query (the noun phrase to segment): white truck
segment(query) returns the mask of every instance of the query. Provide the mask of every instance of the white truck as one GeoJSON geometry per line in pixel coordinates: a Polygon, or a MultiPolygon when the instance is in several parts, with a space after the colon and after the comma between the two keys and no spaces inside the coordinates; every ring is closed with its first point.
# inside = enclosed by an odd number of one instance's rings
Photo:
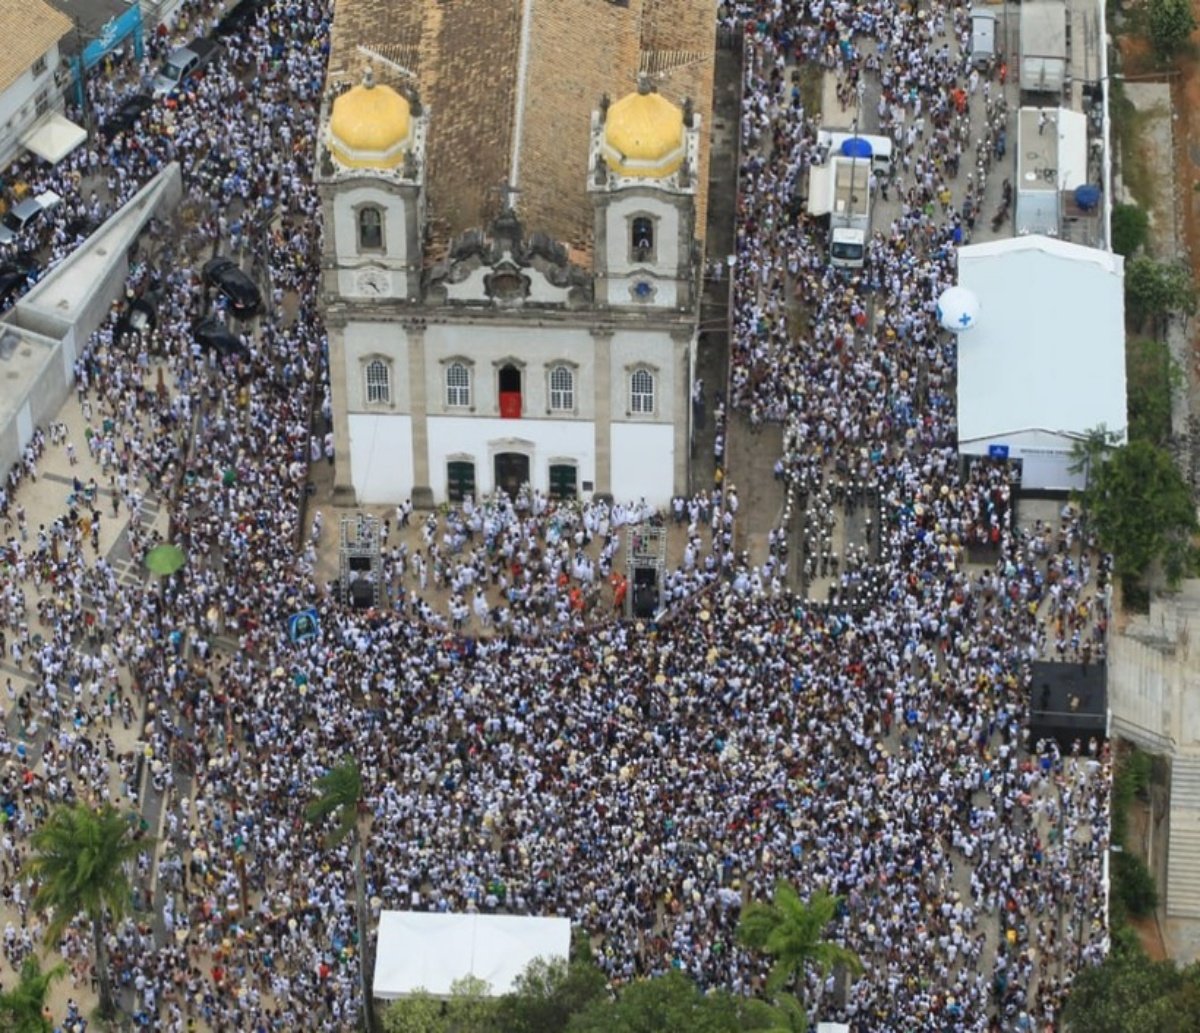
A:
{"type": "Polygon", "coordinates": [[[808,211],[811,216],[829,219],[830,263],[837,268],[861,269],[864,265],[870,230],[871,209],[870,184],[871,165],[869,160],[835,155],[825,165],[815,165],[810,168],[808,211]]]}

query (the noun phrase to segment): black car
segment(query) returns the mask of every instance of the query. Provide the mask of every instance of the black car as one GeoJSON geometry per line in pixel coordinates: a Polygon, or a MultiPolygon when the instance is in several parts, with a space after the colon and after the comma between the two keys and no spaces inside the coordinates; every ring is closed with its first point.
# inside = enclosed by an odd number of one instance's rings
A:
{"type": "Polygon", "coordinates": [[[234,314],[241,317],[253,316],[262,304],[261,294],[256,284],[233,260],[226,257],[216,257],[205,263],[202,273],[205,285],[217,287],[230,303],[230,307],[234,314]]]}
{"type": "Polygon", "coordinates": [[[242,0],[226,13],[219,23],[213,34],[219,38],[223,38],[231,36],[242,36],[246,30],[257,22],[258,13],[269,5],[270,0],[242,0]]]}
{"type": "Polygon", "coordinates": [[[118,134],[129,130],[135,125],[139,117],[155,103],[151,95],[140,93],[126,99],[116,110],[101,126],[101,132],[103,136],[110,140],[118,134]]]}
{"type": "Polygon", "coordinates": [[[155,307],[152,302],[143,297],[132,299],[122,312],[117,322],[116,333],[118,340],[132,333],[144,334],[154,329],[157,319],[155,307]]]}
{"type": "Polygon", "coordinates": [[[0,304],[4,304],[21,293],[25,289],[30,277],[35,270],[34,266],[22,263],[9,263],[0,266],[0,304]]]}
{"type": "Polygon", "coordinates": [[[217,318],[209,317],[195,324],[193,332],[196,339],[204,349],[217,352],[222,357],[234,356],[241,357],[248,357],[248,350],[239,337],[217,318]]]}

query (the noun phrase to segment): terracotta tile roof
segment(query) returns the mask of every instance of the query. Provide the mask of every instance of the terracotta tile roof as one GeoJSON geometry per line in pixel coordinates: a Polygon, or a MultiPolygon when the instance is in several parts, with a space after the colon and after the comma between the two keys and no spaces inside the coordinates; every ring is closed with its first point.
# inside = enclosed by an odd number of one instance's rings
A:
{"type": "Polygon", "coordinates": [[[36,60],[44,55],[64,36],[73,30],[73,23],[69,17],[43,0],[0,0],[0,38],[5,39],[5,46],[0,49],[0,90],[6,89],[31,67],[36,60]]]}
{"type": "MultiPolygon", "coordinates": [[[[713,87],[716,0],[630,0],[624,7],[604,0],[533,0],[522,110],[517,210],[527,231],[540,231],[580,249],[589,249],[593,234],[592,207],[587,195],[590,116],[606,91],[614,100],[636,89],[638,72],[651,73],[660,92],[679,105],[689,95],[703,121],[697,228],[703,234],[713,87]]],[[[502,203],[501,187],[509,178],[522,44],[522,0],[336,0],[328,78],[330,84],[359,81],[363,64],[371,59],[380,81],[417,83],[430,116],[427,173],[429,211],[437,237],[490,223],[502,203]]]]}

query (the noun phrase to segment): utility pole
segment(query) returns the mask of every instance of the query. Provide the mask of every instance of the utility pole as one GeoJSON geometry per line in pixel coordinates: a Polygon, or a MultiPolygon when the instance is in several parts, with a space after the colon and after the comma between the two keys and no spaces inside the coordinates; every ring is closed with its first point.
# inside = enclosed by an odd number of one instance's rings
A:
{"type": "Polygon", "coordinates": [[[86,70],[84,58],[84,35],[80,19],[78,14],[73,14],[75,40],[78,52],[75,58],[77,77],[77,97],[80,106],[89,146],[94,142],[94,133],[91,110],[88,100],[86,86],[86,70]]]}

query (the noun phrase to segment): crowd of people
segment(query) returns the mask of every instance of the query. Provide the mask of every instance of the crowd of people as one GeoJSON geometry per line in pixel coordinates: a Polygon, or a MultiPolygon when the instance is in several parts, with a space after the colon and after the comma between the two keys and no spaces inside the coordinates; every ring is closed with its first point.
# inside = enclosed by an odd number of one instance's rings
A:
{"type": "MultiPolygon", "coordinates": [[[[977,130],[953,93],[996,90],[963,63],[966,9],[726,0],[721,25],[747,37],[729,404],[757,423],[783,422],[787,520],[808,514],[805,579],[834,578],[856,605],[814,604],[787,591],[787,527],[773,532],[769,565],[755,568],[737,549],[736,494],[726,483],[655,516],[685,534],[679,569],[667,576],[669,621],[613,620],[610,576],[621,566],[621,526],[651,517],[642,504],[563,506],[538,497],[477,500],[438,519],[399,507],[393,524],[419,527],[419,538],[384,542],[384,606],[349,608],[315,576],[320,527],[300,526],[307,466],[329,452],[308,421],[329,376],[316,290],[321,208],[310,178],[331,8],[324,1],[272,0],[185,99],[52,169],[23,170],[35,188],[61,191],[67,214],[120,203],[171,159],[184,165],[186,227],[161,235],[129,286],[155,299],[156,324],[139,335],[120,334],[121,305],[82,351],[75,372],[86,443],[37,437],[3,492],[6,654],[24,677],[9,680],[2,780],[5,955],[14,964],[42,934],[19,870],[32,829],[56,801],[153,801],[161,838],[138,862],[139,912],[109,930],[109,958],[129,1009],[143,1025],[165,1030],[348,1029],[360,1007],[350,845],[332,843],[301,819],[320,774],[349,754],[363,771],[366,886],[371,907],[564,914],[589,934],[612,986],[677,967],[705,985],[757,992],[767,970],[734,937],[740,908],[786,877],[806,893],[822,885],[844,898],[828,935],[860,954],[865,971],[837,993],[810,974],[809,1005],[859,1031],[1053,1029],[1074,971],[1107,949],[1100,862],[1107,847],[1107,747],[1027,741],[1029,661],[1048,654],[1084,662],[1104,655],[1106,559],[1081,537],[1076,513],[1020,531],[1002,470],[961,476],[954,448],[953,343],[937,330],[933,309],[964,228],[962,207],[940,202],[977,130]],[[881,122],[901,154],[891,183],[903,214],[875,234],[863,274],[849,279],[828,268],[820,236],[788,205],[815,151],[817,122],[790,79],[802,62],[836,73],[851,95],[861,76],[882,81],[881,122]],[[189,328],[206,307],[197,264],[214,243],[259,254],[270,303],[254,325],[228,319],[246,353],[222,357],[195,347],[189,328]],[[50,526],[28,528],[21,506],[47,450],[71,447],[97,470],[50,526]],[[166,537],[187,550],[187,567],[151,590],[122,577],[98,550],[101,521],[122,521],[134,559],[166,537]],[[869,506],[867,540],[839,559],[829,544],[847,505],[869,506]],[[292,642],[287,618],[315,606],[320,634],[292,642]],[[142,719],[139,756],[113,743],[142,719]],[[141,515],[149,497],[168,510],[167,530],[141,515]],[[973,546],[994,550],[983,570],[966,564],[973,546]],[[108,202],[81,195],[100,176],[108,202]],[[445,610],[424,600],[437,589],[451,597],[445,610]]],[[[98,121],[143,85],[172,38],[164,33],[138,61],[88,81],[98,121]]],[[[78,987],[90,980],[90,931],[77,922],[59,945],[78,987]]],[[[192,33],[212,26],[216,12],[187,0],[192,33]]],[[[724,461],[727,414],[720,400],[718,448],[724,461]]]]}

